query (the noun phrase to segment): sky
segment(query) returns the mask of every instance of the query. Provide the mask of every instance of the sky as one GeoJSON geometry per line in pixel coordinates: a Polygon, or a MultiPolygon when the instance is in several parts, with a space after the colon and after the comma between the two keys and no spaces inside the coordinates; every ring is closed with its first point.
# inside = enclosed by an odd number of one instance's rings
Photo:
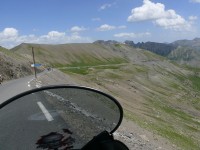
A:
{"type": "Polygon", "coordinates": [[[58,44],[71,43],[90,43],[99,40],[115,40],[123,43],[126,40],[131,40],[135,42],[145,42],[149,41],[170,43],[176,40],[185,39],[193,39],[200,36],[200,0],[31,0],[33,1],[25,0],[1,0],[0,5],[0,46],[7,48],[11,48],[22,43],[58,44]]]}

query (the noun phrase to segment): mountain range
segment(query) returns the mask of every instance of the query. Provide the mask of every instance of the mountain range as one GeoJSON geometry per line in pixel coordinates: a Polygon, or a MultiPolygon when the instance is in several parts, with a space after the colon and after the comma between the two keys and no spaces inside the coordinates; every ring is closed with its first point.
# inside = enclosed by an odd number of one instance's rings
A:
{"type": "Polygon", "coordinates": [[[125,41],[125,44],[132,46],[132,47],[144,49],[152,52],[162,56],[166,57],[171,60],[175,61],[180,64],[185,64],[189,66],[198,67],[200,67],[200,38],[196,38],[192,40],[180,40],[170,43],[165,43],[147,42],[140,42],[135,44],[133,41],[125,41]]]}
{"type": "Polygon", "coordinates": [[[175,45],[185,47],[190,47],[196,50],[200,50],[200,38],[196,38],[192,40],[179,40],[172,43],[175,45]]]}

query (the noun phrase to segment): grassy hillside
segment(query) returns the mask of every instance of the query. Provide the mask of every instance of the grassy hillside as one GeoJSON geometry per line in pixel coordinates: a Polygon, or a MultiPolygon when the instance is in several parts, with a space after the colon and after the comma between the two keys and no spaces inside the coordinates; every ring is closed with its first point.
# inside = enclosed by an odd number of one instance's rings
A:
{"type": "Polygon", "coordinates": [[[76,44],[54,45],[42,45],[24,44],[12,49],[16,52],[22,54],[27,57],[31,57],[30,49],[34,46],[37,61],[45,63],[55,67],[67,74],[76,79],[77,83],[88,86],[97,88],[109,93],[118,99],[123,106],[125,111],[125,117],[156,134],[162,135],[164,137],[170,139],[172,143],[184,149],[200,149],[200,91],[200,70],[196,69],[183,67],[171,62],[165,58],[144,50],[133,48],[123,44],[97,44],[76,44]]]}
{"type": "Polygon", "coordinates": [[[199,149],[200,139],[200,100],[199,87],[200,77],[195,75],[193,71],[191,72],[184,69],[178,69],[177,72],[172,71],[177,67],[170,64],[161,64],[154,62],[146,61],[142,63],[132,63],[115,66],[112,65],[108,66],[99,66],[87,68],[82,68],[76,69],[77,72],[72,73],[70,69],[62,70],[70,75],[77,78],[82,84],[98,88],[109,93],[119,99],[125,109],[125,117],[137,123],[141,126],[150,130],[151,131],[169,139],[176,145],[177,145],[183,149],[199,149]],[[82,72],[88,72],[83,75],[82,72]],[[168,66],[175,67],[172,69],[168,66]],[[77,71],[80,70],[82,69],[81,73],[77,71]]]}
{"type": "Polygon", "coordinates": [[[11,50],[17,53],[19,53],[26,57],[31,59],[32,55],[32,48],[33,46],[36,57],[36,61],[42,63],[53,66],[54,67],[75,66],[80,65],[84,66],[95,65],[102,65],[108,63],[116,64],[117,63],[126,62],[127,60],[122,57],[118,54],[114,52],[103,49],[101,47],[94,44],[73,44],[53,45],[49,45],[29,44],[22,44],[12,49],[11,50]]]}

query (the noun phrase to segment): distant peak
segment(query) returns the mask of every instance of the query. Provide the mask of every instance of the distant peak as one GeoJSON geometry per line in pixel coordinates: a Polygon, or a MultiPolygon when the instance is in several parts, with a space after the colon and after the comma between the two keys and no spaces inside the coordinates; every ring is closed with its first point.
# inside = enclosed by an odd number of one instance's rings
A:
{"type": "Polygon", "coordinates": [[[104,44],[108,45],[111,44],[109,45],[118,44],[122,44],[120,42],[113,40],[103,41],[105,40],[98,40],[92,43],[104,44]]]}
{"type": "Polygon", "coordinates": [[[195,38],[192,40],[196,41],[200,41],[200,38],[195,38]]]}
{"type": "Polygon", "coordinates": [[[133,46],[135,45],[133,41],[129,40],[126,40],[124,43],[128,45],[133,46]]]}

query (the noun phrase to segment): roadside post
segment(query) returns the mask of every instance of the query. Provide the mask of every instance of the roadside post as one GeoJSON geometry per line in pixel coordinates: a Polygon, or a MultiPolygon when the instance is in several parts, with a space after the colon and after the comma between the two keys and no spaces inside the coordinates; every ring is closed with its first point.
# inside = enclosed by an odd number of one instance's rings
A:
{"type": "Polygon", "coordinates": [[[37,75],[36,70],[35,61],[34,50],[32,46],[32,50],[33,60],[33,64],[30,66],[34,68],[35,78],[36,79],[37,79],[37,75]]]}

